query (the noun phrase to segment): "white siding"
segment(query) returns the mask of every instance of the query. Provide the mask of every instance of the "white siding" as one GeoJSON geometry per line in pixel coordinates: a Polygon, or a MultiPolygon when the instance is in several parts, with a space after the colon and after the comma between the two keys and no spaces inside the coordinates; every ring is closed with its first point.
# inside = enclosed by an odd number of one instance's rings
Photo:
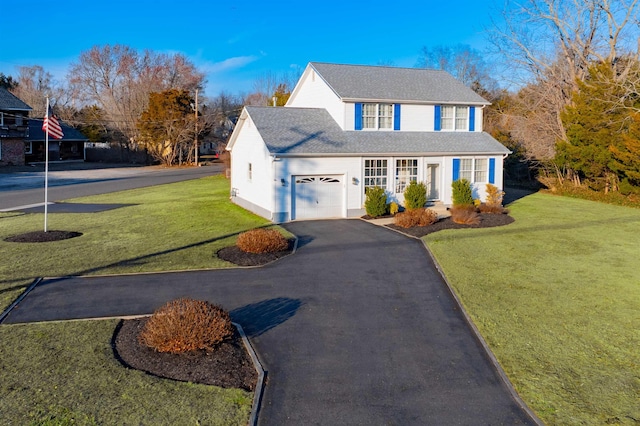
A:
{"type": "Polygon", "coordinates": [[[273,183],[272,162],[263,140],[249,116],[239,128],[235,130],[239,132],[232,151],[231,184],[232,194],[265,210],[273,212],[273,183]],[[251,179],[248,172],[249,164],[252,166],[251,179]]]}
{"type": "MultiPolygon", "coordinates": [[[[308,66],[288,101],[285,107],[318,108],[325,108],[342,129],[346,129],[344,121],[345,112],[345,106],[335,92],[317,75],[313,69],[308,66]]],[[[351,130],[354,128],[352,124],[351,130]]]]}
{"type": "Polygon", "coordinates": [[[433,105],[419,105],[403,104],[401,107],[401,123],[400,127],[401,131],[434,131],[434,123],[435,109],[433,105]]]}

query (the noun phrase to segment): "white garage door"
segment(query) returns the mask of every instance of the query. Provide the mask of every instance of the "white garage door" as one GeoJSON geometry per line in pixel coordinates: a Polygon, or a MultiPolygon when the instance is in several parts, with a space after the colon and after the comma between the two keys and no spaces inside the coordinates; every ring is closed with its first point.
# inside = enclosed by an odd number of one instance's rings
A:
{"type": "Polygon", "coordinates": [[[309,219],[339,217],[343,217],[343,191],[342,176],[295,176],[294,194],[293,219],[309,219]]]}

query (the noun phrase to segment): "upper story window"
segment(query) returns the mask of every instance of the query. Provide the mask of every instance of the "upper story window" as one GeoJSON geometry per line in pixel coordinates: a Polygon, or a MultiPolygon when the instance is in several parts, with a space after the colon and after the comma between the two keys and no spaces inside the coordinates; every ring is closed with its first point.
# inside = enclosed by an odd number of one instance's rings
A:
{"type": "Polygon", "coordinates": [[[443,105],[441,108],[441,130],[469,130],[469,107],[465,106],[457,106],[443,105]]]}
{"type": "Polygon", "coordinates": [[[393,104],[364,103],[362,106],[362,129],[392,129],[393,119],[393,104]]]}

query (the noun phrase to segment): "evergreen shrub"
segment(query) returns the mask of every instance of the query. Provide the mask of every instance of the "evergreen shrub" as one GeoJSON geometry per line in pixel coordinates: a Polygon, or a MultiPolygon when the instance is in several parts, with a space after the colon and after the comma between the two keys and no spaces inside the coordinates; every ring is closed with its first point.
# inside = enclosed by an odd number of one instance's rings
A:
{"type": "Polygon", "coordinates": [[[408,210],[419,209],[424,207],[427,201],[426,188],[425,184],[422,182],[411,181],[409,185],[405,189],[404,193],[405,207],[408,210]]]}
{"type": "Polygon", "coordinates": [[[387,195],[385,189],[381,187],[375,186],[376,187],[369,188],[366,192],[365,208],[367,215],[375,218],[387,214],[388,208],[387,199],[387,195]]]}
{"type": "Polygon", "coordinates": [[[474,200],[472,195],[472,191],[470,182],[466,179],[458,179],[452,183],[452,198],[454,206],[474,206],[474,200]]]}

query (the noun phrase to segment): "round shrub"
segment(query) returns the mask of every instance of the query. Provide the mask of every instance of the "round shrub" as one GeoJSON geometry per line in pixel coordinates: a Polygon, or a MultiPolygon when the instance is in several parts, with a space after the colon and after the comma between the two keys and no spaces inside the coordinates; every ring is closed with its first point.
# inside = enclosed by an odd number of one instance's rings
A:
{"type": "Polygon", "coordinates": [[[387,212],[388,207],[387,202],[387,195],[385,189],[377,186],[376,187],[368,188],[366,192],[365,209],[368,216],[374,217],[384,216],[387,212]]]}
{"type": "Polygon", "coordinates": [[[455,223],[469,225],[476,225],[480,223],[480,217],[476,209],[473,205],[463,205],[455,206],[450,209],[451,216],[451,220],[455,223]]]}
{"type": "Polygon", "coordinates": [[[395,217],[395,224],[400,227],[405,228],[409,228],[417,226],[427,226],[437,222],[438,220],[438,216],[436,212],[427,208],[419,208],[421,209],[406,210],[405,212],[397,214],[395,217]]]}
{"type": "Polygon", "coordinates": [[[426,188],[425,184],[422,182],[411,181],[409,185],[405,189],[404,193],[405,207],[408,210],[418,209],[424,207],[427,201],[426,188]]]}
{"type": "Polygon", "coordinates": [[[281,233],[274,229],[270,229],[258,228],[242,233],[238,236],[236,244],[239,249],[245,252],[258,254],[261,253],[272,253],[287,250],[288,248],[288,241],[281,233]]]}
{"type": "Polygon", "coordinates": [[[452,182],[452,197],[453,205],[456,206],[474,205],[474,200],[472,195],[472,191],[470,182],[466,179],[460,179],[452,182]]]}
{"type": "Polygon", "coordinates": [[[228,313],[221,308],[208,302],[185,298],[181,298],[167,303],[161,307],[148,319],[138,337],[141,343],[159,352],[180,353],[201,349],[211,349],[234,334],[234,329],[228,313]]]}

